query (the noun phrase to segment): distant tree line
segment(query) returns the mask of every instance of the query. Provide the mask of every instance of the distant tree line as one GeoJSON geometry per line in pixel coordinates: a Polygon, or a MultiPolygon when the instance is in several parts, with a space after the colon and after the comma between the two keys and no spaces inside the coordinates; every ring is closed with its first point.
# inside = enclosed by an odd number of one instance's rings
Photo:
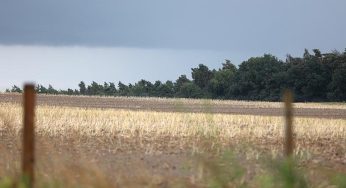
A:
{"type": "MultiPolygon", "coordinates": [[[[47,88],[42,85],[37,85],[35,90],[39,93],[52,94],[81,95],[116,96],[166,97],[187,98],[201,98],[224,99],[278,101],[280,100],[283,89],[287,88],[291,89],[294,93],[296,101],[346,101],[346,48],[343,53],[336,51],[322,54],[319,49],[314,49],[312,54],[305,50],[303,57],[293,57],[288,54],[285,61],[280,60],[274,56],[269,54],[265,54],[260,57],[253,57],[243,62],[237,67],[227,59],[218,70],[212,70],[202,64],[195,68],[191,69],[192,80],[185,75],[181,75],[175,82],[169,81],[163,82],[159,81],[151,82],[143,79],[134,84],[125,84],[119,81],[117,85],[112,82],[105,82],[101,84],[93,81],[90,85],[86,85],[82,80],[79,84],[79,89],[56,90],[50,84],[47,88]]],[[[14,85],[11,89],[5,90],[8,92],[22,92],[21,88],[14,85]]]]}

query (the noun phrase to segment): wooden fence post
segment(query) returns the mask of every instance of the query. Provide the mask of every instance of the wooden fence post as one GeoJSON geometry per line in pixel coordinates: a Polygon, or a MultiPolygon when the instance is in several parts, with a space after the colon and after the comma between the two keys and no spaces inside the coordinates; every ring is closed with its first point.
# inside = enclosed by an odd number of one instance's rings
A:
{"type": "Polygon", "coordinates": [[[283,97],[285,109],[284,108],[285,118],[285,127],[284,150],[284,155],[287,157],[291,157],[293,153],[294,148],[293,133],[293,109],[292,105],[293,101],[293,95],[291,91],[287,89],[287,90],[284,91],[284,93],[283,97]]]}
{"type": "Polygon", "coordinates": [[[23,116],[23,121],[24,125],[23,130],[23,140],[22,144],[23,148],[22,159],[22,175],[25,181],[25,182],[29,188],[33,187],[34,179],[34,161],[35,163],[34,156],[34,132],[35,110],[35,89],[33,84],[25,84],[24,88],[23,103],[23,109],[24,107],[23,116]]]}

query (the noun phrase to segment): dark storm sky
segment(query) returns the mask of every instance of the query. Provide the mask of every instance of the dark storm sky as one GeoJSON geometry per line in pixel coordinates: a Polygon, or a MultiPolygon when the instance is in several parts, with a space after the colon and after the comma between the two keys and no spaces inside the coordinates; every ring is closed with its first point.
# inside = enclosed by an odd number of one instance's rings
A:
{"type": "Polygon", "coordinates": [[[265,53],[271,53],[282,58],[288,53],[295,55],[302,55],[304,48],[312,49],[317,47],[323,51],[342,50],[346,47],[346,26],[345,22],[346,14],[346,1],[340,0],[293,0],[289,1],[273,0],[217,0],[213,1],[197,0],[176,0],[172,1],[156,0],[128,0],[124,1],[106,0],[61,0],[57,1],[49,0],[0,0],[0,64],[2,68],[0,72],[0,89],[14,83],[19,84],[24,81],[29,80],[39,82],[56,84],[60,87],[76,87],[78,80],[117,81],[133,82],[141,78],[152,80],[176,79],[182,73],[188,74],[191,68],[202,62],[212,68],[218,68],[225,58],[232,59],[234,63],[238,64],[249,57],[261,55],[265,53]],[[29,73],[25,69],[19,74],[15,72],[30,66],[33,72],[29,73]],[[36,72],[39,67],[48,73],[36,72]],[[55,75],[65,74],[64,78],[55,75]],[[76,74],[77,69],[84,70],[76,74]],[[105,72],[104,67],[109,67],[105,72]],[[49,72],[54,72],[53,77],[49,72]]]}

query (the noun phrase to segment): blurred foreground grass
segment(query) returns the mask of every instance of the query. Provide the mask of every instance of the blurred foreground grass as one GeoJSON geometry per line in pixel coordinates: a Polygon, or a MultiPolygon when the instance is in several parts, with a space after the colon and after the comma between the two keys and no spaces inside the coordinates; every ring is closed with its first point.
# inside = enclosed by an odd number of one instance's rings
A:
{"type": "MultiPolygon", "coordinates": [[[[195,175],[188,178],[182,177],[146,176],[122,177],[121,175],[114,177],[122,179],[119,183],[114,184],[105,179],[106,175],[88,168],[86,166],[80,167],[81,175],[77,181],[71,177],[45,177],[40,175],[36,178],[35,187],[40,188],[81,187],[164,187],[208,187],[212,188],[235,187],[241,187],[286,188],[324,187],[346,188],[346,174],[338,173],[332,173],[318,169],[301,168],[294,159],[274,159],[262,158],[260,163],[249,165],[242,165],[239,161],[239,157],[230,151],[226,151],[217,156],[203,155],[198,155],[194,156],[195,161],[194,165],[190,167],[196,171],[195,175]],[[328,176],[324,180],[313,178],[314,172],[328,176]],[[256,168],[257,173],[250,175],[246,173],[252,172],[246,168],[256,168]]],[[[26,179],[22,177],[18,176],[16,177],[4,177],[0,178],[0,188],[11,188],[13,187],[26,188],[26,179]]],[[[72,175],[67,173],[66,176],[72,175]]]]}

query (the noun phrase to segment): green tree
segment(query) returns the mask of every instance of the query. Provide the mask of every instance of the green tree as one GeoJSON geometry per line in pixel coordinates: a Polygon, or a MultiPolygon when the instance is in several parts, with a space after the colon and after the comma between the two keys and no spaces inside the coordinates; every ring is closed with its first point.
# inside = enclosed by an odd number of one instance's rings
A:
{"type": "Polygon", "coordinates": [[[42,85],[39,85],[38,83],[37,88],[37,92],[39,93],[43,93],[47,94],[48,93],[48,89],[46,88],[42,85]]]}
{"type": "Polygon", "coordinates": [[[192,75],[193,81],[196,85],[202,89],[207,89],[208,86],[213,76],[213,72],[206,66],[202,64],[198,64],[200,65],[196,68],[192,68],[192,75]]]}
{"type": "Polygon", "coordinates": [[[212,94],[213,99],[214,98],[225,98],[229,96],[231,86],[234,80],[235,75],[237,71],[237,70],[236,66],[232,64],[230,60],[225,60],[225,63],[222,63],[223,67],[217,71],[214,72],[214,75],[210,82],[209,86],[209,90],[212,94]]]}
{"type": "Polygon", "coordinates": [[[196,85],[197,84],[190,82],[186,82],[188,83],[184,83],[181,88],[180,93],[181,97],[188,98],[200,98],[204,97],[204,95],[202,89],[196,85]]]}
{"type": "Polygon", "coordinates": [[[115,84],[113,82],[109,82],[109,95],[114,96],[115,96],[117,91],[116,88],[115,84]]]}
{"type": "Polygon", "coordinates": [[[313,50],[315,57],[320,58],[322,57],[322,55],[319,49],[313,49],[313,50]]]}
{"type": "Polygon", "coordinates": [[[94,81],[92,81],[91,85],[88,86],[87,89],[86,93],[89,95],[100,95],[100,96],[104,95],[104,90],[103,85],[101,85],[94,81]]]}
{"type": "MultiPolygon", "coordinates": [[[[204,98],[235,99],[258,100],[280,100],[282,88],[289,88],[293,90],[297,101],[346,101],[346,49],[342,53],[335,50],[328,53],[323,53],[318,49],[313,49],[313,54],[312,56],[306,48],[302,57],[293,57],[288,54],[285,63],[270,54],[265,54],[261,57],[253,57],[241,63],[238,69],[231,61],[226,59],[221,68],[217,70],[211,70],[206,66],[201,64],[196,68],[191,68],[192,81],[187,78],[186,75],[181,75],[175,82],[167,81],[164,83],[157,81],[153,84],[149,81],[142,79],[133,85],[131,84],[126,85],[121,82],[118,83],[118,91],[114,83],[110,82],[106,82],[99,84],[94,81],[87,87],[82,80],[78,85],[80,90],[73,90],[69,88],[66,90],[56,90],[51,85],[47,88],[42,85],[38,84],[35,88],[38,93],[59,94],[71,95],[72,94],[117,96],[115,95],[128,96],[146,96],[169,97],[204,98]]],[[[22,92],[21,88],[14,85],[11,89],[7,89],[6,92],[22,92]]]]}
{"type": "Polygon", "coordinates": [[[232,86],[230,95],[235,98],[241,99],[254,100],[277,100],[280,98],[280,94],[284,83],[279,82],[275,81],[278,77],[282,77],[282,73],[284,70],[284,66],[283,62],[278,60],[276,57],[269,54],[264,54],[264,56],[251,58],[239,65],[239,68],[235,77],[235,82],[232,86]]]}
{"type": "Polygon", "coordinates": [[[74,95],[74,90],[69,88],[68,87],[67,94],[68,95],[74,95]]]}
{"type": "Polygon", "coordinates": [[[183,75],[179,76],[179,77],[174,84],[175,90],[178,91],[180,90],[181,86],[185,83],[191,82],[192,81],[188,79],[186,75],[183,75]]]}
{"type": "Polygon", "coordinates": [[[104,95],[109,96],[115,96],[116,94],[116,88],[114,83],[110,82],[109,83],[105,82],[104,83],[103,88],[104,92],[103,90],[104,95]]]}
{"type": "Polygon", "coordinates": [[[47,91],[48,94],[59,94],[59,92],[55,89],[54,89],[52,85],[49,84],[47,91]]]}
{"type": "Polygon", "coordinates": [[[175,81],[174,86],[174,95],[178,97],[183,97],[183,94],[181,93],[181,89],[184,84],[187,83],[191,83],[191,80],[188,79],[186,75],[182,75],[175,81]]]}
{"type": "Polygon", "coordinates": [[[172,81],[168,80],[169,81],[166,81],[163,87],[164,95],[166,97],[173,97],[175,92],[174,83],[172,81]]]}
{"type": "Polygon", "coordinates": [[[305,60],[309,60],[311,57],[310,53],[309,53],[308,49],[304,49],[303,59],[305,60]]]}
{"type": "Polygon", "coordinates": [[[309,56],[305,54],[302,60],[296,58],[297,62],[293,61],[288,64],[287,74],[288,76],[287,80],[289,88],[293,89],[297,101],[317,101],[326,99],[327,90],[327,86],[330,81],[330,74],[326,66],[320,62],[319,57],[309,56]]]}
{"type": "Polygon", "coordinates": [[[331,78],[331,80],[328,86],[328,92],[327,96],[329,100],[334,101],[346,101],[346,53],[341,54],[332,56],[335,58],[329,58],[332,60],[328,62],[324,62],[325,66],[326,64],[330,70],[331,78]]]}
{"type": "Polygon", "coordinates": [[[222,70],[229,70],[233,72],[236,72],[237,70],[236,66],[230,61],[232,60],[226,59],[225,58],[225,63],[222,63],[222,70]]]}
{"type": "Polygon", "coordinates": [[[79,86],[79,92],[81,95],[85,95],[86,93],[86,89],[87,91],[85,83],[82,81],[81,81],[78,86],[79,86]]]}
{"type": "Polygon", "coordinates": [[[139,81],[135,84],[133,88],[133,92],[135,96],[145,96],[147,97],[152,95],[153,88],[153,84],[150,82],[143,79],[139,81]]]}
{"type": "Polygon", "coordinates": [[[162,83],[161,81],[156,81],[153,86],[154,88],[152,94],[153,96],[162,97],[173,97],[174,93],[174,84],[170,81],[166,81],[166,83],[162,83]]]}
{"type": "Polygon", "coordinates": [[[19,87],[15,85],[13,85],[11,89],[11,92],[22,93],[22,89],[19,87]]]}
{"type": "Polygon", "coordinates": [[[118,85],[118,92],[120,96],[128,96],[129,92],[129,87],[121,82],[119,80],[118,85]]]}

